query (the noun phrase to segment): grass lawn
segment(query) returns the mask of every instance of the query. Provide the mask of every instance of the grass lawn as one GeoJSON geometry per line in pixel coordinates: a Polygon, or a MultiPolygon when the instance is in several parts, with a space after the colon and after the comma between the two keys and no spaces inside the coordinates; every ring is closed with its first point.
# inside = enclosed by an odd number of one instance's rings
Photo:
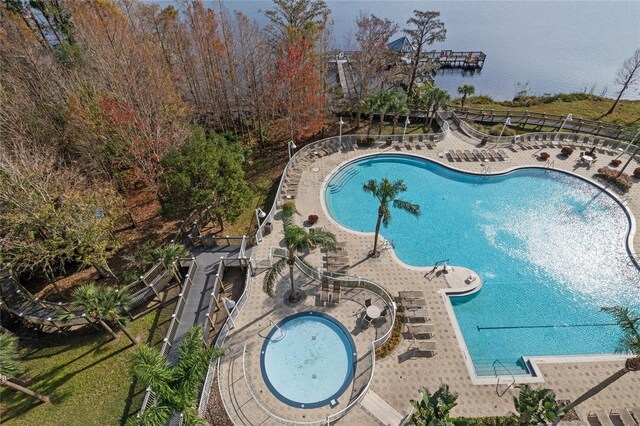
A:
{"type": "Polygon", "coordinates": [[[635,101],[621,100],[613,113],[605,117],[599,118],[603,113],[607,111],[614,101],[609,99],[594,97],[590,99],[576,99],[568,97],[572,101],[565,101],[560,98],[549,103],[545,103],[537,99],[527,106],[514,106],[510,101],[504,102],[491,102],[483,97],[478,98],[479,103],[472,97],[467,99],[465,106],[470,108],[504,110],[527,110],[533,112],[543,112],[549,114],[565,115],[569,113],[573,114],[574,118],[597,119],[601,121],[619,124],[634,127],[640,127],[640,101],[635,101]]]}
{"type": "MultiPolygon", "coordinates": [[[[35,379],[30,389],[51,396],[52,404],[44,405],[18,392],[4,388],[0,392],[1,412],[0,423],[7,426],[56,425],[115,425],[123,423],[140,408],[145,391],[138,383],[133,383],[129,370],[129,363],[134,347],[122,332],[117,340],[111,341],[105,332],[91,332],[89,328],[65,335],[61,333],[42,334],[28,340],[21,340],[22,365],[26,371],[22,377],[35,379]]],[[[159,310],[155,310],[129,324],[129,330],[142,341],[159,348],[166,332],[174,304],[170,304],[159,310]]]]}

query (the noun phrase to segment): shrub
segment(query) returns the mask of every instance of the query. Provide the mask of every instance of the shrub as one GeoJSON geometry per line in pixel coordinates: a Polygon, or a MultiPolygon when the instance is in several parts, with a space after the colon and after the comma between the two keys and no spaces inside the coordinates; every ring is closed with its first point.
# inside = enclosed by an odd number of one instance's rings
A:
{"type": "Polygon", "coordinates": [[[568,157],[569,156],[573,153],[573,148],[569,147],[563,147],[561,150],[561,154],[562,154],[568,157]]]}
{"type": "Polygon", "coordinates": [[[307,220],[310,224],[314,224],[317,223],[318,219],[319,219],[317,215],[309,215],[307,220]]]}
{"type": "Polygon", "coordinates": [[[550,154],[546,152],[541,152],[539,155],[539,157],[546,160],[546,159],[550,158],[550,154]]]}
{"type": "MultiPolygon", "coordinates": [[[[604,167],[599,169],[595,176],[600,178],[610,183],[615,187],[626,193],[628,192],[632,185],[632,182],[629,175],[623,173],[618,178],[618,172],[614,170],[607,167],[604,167]]],[[[634,173],[635,176],[635,170],[634,173]]]]}
{"type": "Polygon", "coordinates": [[[496,417],[486,417],[462,418],[458,418],[459,420],[463,420],[467,426],[519,426],[519,419],[515,416],[500,416],[496,417]]]}
{"type": "Polygon", "coordinates": [[[616,167],[620,165],[621,164],[621,160],[617,159],[613,159],[612,161],[611,159],[611,164],[616,167]]]}
{"type": "Polygon", "coordinates": [[[366,137],[368,138],[364,138],[358,139],[356,143],[358,147],[366,148],[367,147],[371,147],[373,144],[375,140],[373,137],[366,137]]]}
{"type": "Polygon", "coordinates": [[[504,127],[503,124],[496,124],[488,129],[488,133],[491,135],[497,136],[501,134],[501,131],[503,136],[513,136],[518,135],[516,131],[508,127],[504,128],[504,130],[502,133],[503,127],[504,127]]]}
{"type": "Polygon", "coordinates": [[[633,171],[633,173],[634,177],[639,178],[640,178],[640,167],[639,167],[637,168],[633,171]]]}
{"type": "Polygon", "coordinates": [[[403,326],[401,314],[397,313],[394,328],[388,340],[381,346],[377,348],[375,352],[377,359],[383,359],[394,351],[400,344],[402,340],[402,330],[403,326]]]}

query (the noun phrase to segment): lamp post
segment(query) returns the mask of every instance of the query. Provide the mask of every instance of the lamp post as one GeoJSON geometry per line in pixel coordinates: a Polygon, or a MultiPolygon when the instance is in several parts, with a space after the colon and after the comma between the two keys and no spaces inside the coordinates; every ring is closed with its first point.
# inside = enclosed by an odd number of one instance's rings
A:
{"type": "Polygon", "coordinates": [[[235,328],[235,324],[230,312],[236,305],[236,302],[225,297],[222,297],[222,302],[229,319],[230,319],[232,327],[230,328],[235,328]]]}
{"type": "Polygon", "coordinates": [[[292,150],[295,150],[297,147],[292,140],[288,142],[288,151],[289,159],[291,159],[292,155],[292,150]]]}
{"type": "MultiPolygon", "coordinates": [[[[625,169],[636,155],[640,149],[640,146],[636,146],[636,147],[633,153],[622,168],[616,177],[620,177],[625,169]]],[[[640,135],[640,129],[636,134],[632,140],[630,144],[633,145],[636,141],[640,135]]]]}
{"type": "Polygon", "coordinates": [[[410,122],[409,116],[407,115],[404,125],[403,135],[402,142],[404,143],[405,138],[406,134],[407,127],[410,122]]]}
{"type": "Polygon", "coordinates": [[[341,144],[342,140],[341,141],[342,135],[342,125],[343,127],[344,123],[341,117],[340,116],[339,125],[339,144],[341,144]]]}
{"type": "Polygon", "coordinates": [[[500,141],[502,136],[505,129],[507,125],[511,125],[511,122],[510,117],[507,117],[505,121],[502,129],[498,139],[498,144],[500,141]]]}
{"type": "Polygon", "coordinates": [[[563,121],[554,139],[555,140],[557,140],[561,131],[566,123],[567,122],[572,122],[572,115],[571,113],[567,115],[563,121]]]}

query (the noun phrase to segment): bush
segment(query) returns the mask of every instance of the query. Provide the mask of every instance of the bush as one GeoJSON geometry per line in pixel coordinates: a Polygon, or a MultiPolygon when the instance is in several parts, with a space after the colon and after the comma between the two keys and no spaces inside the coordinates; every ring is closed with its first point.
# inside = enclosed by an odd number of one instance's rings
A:
{"type": "Polygon", "coordinates": [[[502,133],[503,127],[504,127],[503,124],[496,124],[488,129],[488,133],[491,135],[497,136],[501,134],[501,131],[503,136],[513,136],[518,135],[516,131],[508,127],[504,128],[504,130],[502,133]]]}
{"type": "Polygon", "coordinates": [[[373,144],[375,140],[373,137],[366,137],[368,138],[364,138],[358,139],[356,143],[358,147],[364,148],[371,147],[373,144]]]}
{"type": "Polygon", "coordinates": [[[611,164],[616,167],[620,165],[621,164],[621,160],[617,159],[613,159],[612,161],[611,159],[611,164]]]}
{"type": "Polygon", "coordinates": [[[487,104],[496,102],[490,97],[485,95],[480,95],[478,96],[472,96],[467,98],[466,103],[467,104],[487,104]]]}
{"type": "Polygon", "coordinates": [[[376,356],[376,359],[383,359],[394,351],[400,344],[402,340],[402,330],[403,326],[401,314],[397,312],[394,328],[388,340],[381,346],[377,348],[375,352],[376,356]]]}
{"type": "Polygon", "coordinates": [[[465,425],[470,426],[519,426],[519,419],[515,416],[499,416],[497,417],[486,417],[464,418],[458,418],[459,420],[463,420],[465,425]]]}
{"type": "Polygon", "coordinates": [[[563,147],[561,150],[561,154],[562,154],[568,157],[569,156],[573,153],[573,148],[569,147],[563,147]]]}
{"type": "Polygon", "coordinates": [[[639,178],[640,178],[640,167],[639,167],[637,168],[633,171],[633,173],[634,177],[639,178]]]}
{"type": "MultiPolygon", "coordinates": [[[[599,169],[595,176],[600,178],[610,183],[615,187],[624,192],[628,192],[632,185],[632,182],[629,175],[623,173],[618,178],[618,172],[614,170],[607,167],[604,167],[599,169]]],[[[635,176],[635,170],[634,173],[635,176]]]]}
{"type": "Polygon", "coordinates": [[[317,223],[318,219],[319,219],[317,215],[309,215],[307,219],[310,224],[314,224],[317,223]]]}
{"type": "Polygon", "coordinates": [[[546,152],[541,152],[539,155],[539,157],[546,160],[546,159],[550,158],[550,154],[546,152]]]}

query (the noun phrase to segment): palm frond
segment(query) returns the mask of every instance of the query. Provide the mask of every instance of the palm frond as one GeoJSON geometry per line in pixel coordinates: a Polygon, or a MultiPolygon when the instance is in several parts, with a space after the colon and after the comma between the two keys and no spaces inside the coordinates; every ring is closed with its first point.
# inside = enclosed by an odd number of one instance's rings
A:
{"type": "Polygon", "coordinates": [[[613,316],[616,322],[622,330],[623,334],[619,340],[616,352],[621,353],[632,353],[636,355],[640,355],[640,316],[635,315],[629,308],[622,306],[614,306],[612,307],[605,307],[601,308],[601,311],[609,313],[613,316]]]}
{"type": "Polygon", "coordinates": [[[419,217],[421,213],[421,210],[419,205],[408,202],[404,200],[399,199],[395,199],[393,202],[394,207],[403,210],[412,215],[416,217],[419,217]]]}
{"type": "Polygon", "coordinates": [[[187,256],[189,252],[184,246],[183,244],[177,243],[170,243],[160,247],[156,248],[152,253],[152,262],[161,262],[167,265],[173,261],[178,258],[187,256]]]}
{"type": "Polygon", "coordinates": [[[382,223],[385,228],[387,228],[390,223],[392,217],[391,212],[387,205],[383,205],[385,206],[381,206],[383,211],[382,223]]]}
{"type": "Polygon", "coordinates": [[[8,376],[16,376],[22,373],[22,368],[21,368],[18,360],[17,337],[16,337],[8,333],[1,332],[0,335],[0,374],[8,376]]]}
{"type": "Polygon", "coordinates": [[[334,234],[328,231],[323,228],[316,228],[315,232],[309,235],[309,239],[312,246],[320,246],[332,251],[335,251],[337,247],[337,243],[336,238],[334,234]]]}
{"type": "Polygon", "coordinates": [[[171,417],[174,411],[171,407],[164,405],[154,405],[156,406],[151,406],[145,409],[139,419],[133,418],[132,421],[127,421],[127,426],[132,426],[136,425],[143,426],[163,426],[167,424],[171,417]]]}
{"type": "Polygon", "coordinates": [[[377,197],[378,191],[378,185],[375,179],[370,179],[370,180],[366,182],[363,186],[363,191],[367,193],[370,193],[377,197]]]}
{"type": "Polygon", "coordinates": [[[284,237],[286,245],[289,251],[303,251],[309,249],[311,245],[311,241],[309,236],[309,232],[305,229],[297,225],[293,225],[286,228],[284,237]]]}
{"type": "Polygon", "coordinates": [[[293,225],[293,219],[294,215],[298,213],[294,202],[289,201],[284,203],[282,207],[282,218],[285,228],[289,226],[293,225]]]}
{"type": "Polygon", "coordinates": [[[273,296],[273,291],[278,278],[286,265],[286,259],[283,258],[274,264],[265,276],[263,283],[263,289],[269,296],[273,296]]]}
{"type": "Polygon", "coordinates": [[[406,185],[402,179],[399,179],[394,182],[392,186],[394,194],[396,195],[399,193],[404,192],[408,189],[406,185]]]}
{"type": "Polygon", "coordinates": [[[172,392],[171,384],[174,376],[171,370],[167,365],[167,359],[156,350],[145,344],[138,347],[134,352],[131,358],[131,370],[134,377],[142,382],[145,387],[149,387],[159,396],[163,398],[169,398],[172,392]]]}

